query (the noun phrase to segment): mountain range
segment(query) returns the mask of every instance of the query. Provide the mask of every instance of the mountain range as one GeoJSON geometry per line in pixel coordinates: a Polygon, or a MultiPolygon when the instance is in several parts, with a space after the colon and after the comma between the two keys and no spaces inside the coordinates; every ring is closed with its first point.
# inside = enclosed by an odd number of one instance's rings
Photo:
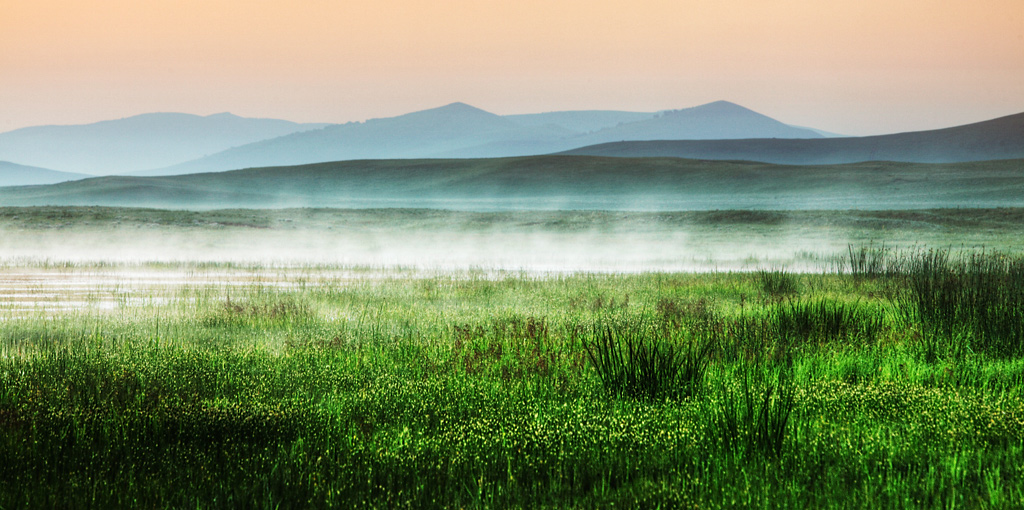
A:
{"type": "Polygon", "coordinates": [[[504,117],[461,103],[389,118],[332,126],[312,132],[303,132],[233,148],[212,156],[139,175],[171,175],[279,165],[293,165],[342,160],[422,158],[488,158],[545,154],[607,141],[664,139],[784,137],[791,138],[821,138],[820,134],[810,130],[793,127],[729,102],[720,101],[688,109],[645,115],[627,112],[562,112],[529,116],[504,117]],[[583,134],[575,129],[599,128],[583,134]],[[606,123],[623,118],[611,127],[606,123]]]}
{"type": "Polygon", "coordinates": [[[497,157],[544,154],[609,141],[628,140],[772,136],[821,137],[815,130],[792,127],[734,104],[722,101],[687,109],[661,112],[593,111],[568,111],[502,116],[460,103],[394,117],[342,124],[300,124],[271,119],[247,119],[226,113],[202,117],[188,114],[158,113],[77,126],[41,126],[0,133],[0,160],[64,171],[92,174],[168,175],[275,165],[288,165],[341,160],[440,157],[497,157]]]}
{"type": "Polygon", "coordinates": [[[92,176],[84,174],[56,171],[43,168],[22,165],[0,160],[0,186],[17,186],[50,184],[87,178],[92,176]]]}
{"type": "Polygon", "coordinates": [[[276,119],[249,119],[226,113],[203,116],[179,113],[151,113],[126,118],[81,125],[28,127],[0,134],[0,160],[10,161],[19,164],[69,172],[106,175],[164,167],[219,152],[232,147],[296,132],[324,127],[327,124],[302,124],[276,119]]]}
{"type": "Polygon", "coordinates": [[[878,160],[916,162],[952,162],[1024,158],[1024,113],[947,129],[864,137],[829,137],[827,132],[791,126],[725,100],[690,108],[660,112],[572,111],[500,116],[460,102],[394,117],[342,124],[301,124],[271,119],[248,119],[231,115],[150,114],[78,126],[43,126],[0,133],[0,160],[11,161],[0,174],[0,186],[42,184],[80,178],[85,174],[173,175],[276,166],[289,166],[336,161],[383,159],[462,158],[493,158],[550,154],[743,160],[788,164],[831,164],[878,160]]]}

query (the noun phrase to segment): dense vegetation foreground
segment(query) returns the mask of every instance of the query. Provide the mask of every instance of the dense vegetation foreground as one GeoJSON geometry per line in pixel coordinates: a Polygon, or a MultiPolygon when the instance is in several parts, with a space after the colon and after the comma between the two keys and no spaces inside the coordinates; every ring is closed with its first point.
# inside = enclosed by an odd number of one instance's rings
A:
{"type": "Polygon", "coordinates": [[[994,253],[894,252],[851,249],[844,271],[824,274],[748,273],[535,276],[460,272],[437,276],[388,276],[286,289],[263,286],[184,288],[170,302],[25,317],[7,313],[0,326],[0,508],[47,507],[353,507],[902,507],[1020,507],[1024,492],[1024,258],[994,253]]]}

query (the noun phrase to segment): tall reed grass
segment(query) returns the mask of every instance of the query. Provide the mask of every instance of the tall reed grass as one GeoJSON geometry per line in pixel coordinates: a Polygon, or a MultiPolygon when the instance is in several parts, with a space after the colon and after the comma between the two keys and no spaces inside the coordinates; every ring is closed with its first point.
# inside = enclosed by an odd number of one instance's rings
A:
{"type": "Polygon", "coordinates": [[[1020,356],[1024,351],[1024,257],[995,252],[951,254],[949,250],[933,250],[910,253],[903,262],[905,269],[899,276],[900,288],[894,299],[907,321],[920,324],[933,346],[929,351],[934,358],[936,349],[948,352],[978,352],[1001,357],[1020,356]]]}
{"type": "Polygon", "coordinates": [[[701,390],[714,347],[713,340],[700,340],[662,337],[644,321],[633,319],[621,323],[596,325],[590,335],[583,340],[588,358],[606,390],[612,394],[636,399],[659,400],[669,398],[683,398],[698,394],[701,390]]]}

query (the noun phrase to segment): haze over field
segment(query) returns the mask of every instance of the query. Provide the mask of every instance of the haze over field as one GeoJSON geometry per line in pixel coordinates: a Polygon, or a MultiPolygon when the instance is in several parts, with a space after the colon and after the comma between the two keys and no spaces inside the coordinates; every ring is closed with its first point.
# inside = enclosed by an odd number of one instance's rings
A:
{"type": "MultiPolygon", "coordinates": [[[[904,249],[957,246],[968,249],[1024,251],[1024,209],[951,209],[903,211],[702,211],[680,212],[541,211],[472,212],[419,209],[308,209],[181,211],[95,207],[0,208],[0,268],[23,261],[44,262],[58,267],[62,262],[132,264],[140,261],[189,264],[216,262],[284,267],[317,264],[384,269],[396,267],[440,271],[474,268],[484,277],[493,269],[536,272],[624,271],[628,272],[742,270],[776,267],[814,271],[835,269],[836,255],[845,255],[849,244],[904,249]]],[[[264,272],[272,281],[275,270],[264,272]]]]}

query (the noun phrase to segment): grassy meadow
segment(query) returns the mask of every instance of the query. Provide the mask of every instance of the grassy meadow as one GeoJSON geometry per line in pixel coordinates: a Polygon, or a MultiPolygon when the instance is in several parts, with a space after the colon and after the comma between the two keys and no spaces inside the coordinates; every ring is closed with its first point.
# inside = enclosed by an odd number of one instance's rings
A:
{"type": "MultiPolygon", "coordinates": [[[[1024,258],[1016,244],[1017,210],[903,212],[865,219],[857,213],[717,213],[677,220],[745,235],[785,225],[821,232],[854,222],[882,243],[848,244],[810,270],[768,265],[757,271],[545,272],[471,268],[435,270],[360,268],[334,279],[326,265],[302,266],[307,278],[293,285],[203,283],[177,286],[162,298],[59,310],[0,308],[0,508],[107,508],[111,507],[284,508],[356,507],[467,508],[545,507],[704,508],[1019,508],[1024,500],[1024,258]],[[955,239],[958,231],[992,247],[916,245],[908,241],[955,239]]],[[[315,228],[299,217],[316,211],[175,213],[135,209],[2,209],[0,229],[41,233],[56,224],[71,234],[145,227],[230,232],[241,216],[268,228],[337,229],[337,215],[315,228]]],[[[0,269],[59,267],[58,278],[97,271],[101,262],[8,259],[0,269]]],[[[491,219],[507,232],[550,220],[550,229],[594,228],[606,212],[590,218],[491,219]]],[[[451,224],[448,213],[393,211],[384,213],[419,222],[451,224]]],[[[362,231],[393,223],[367,212],[331,213],[363,219],[362,231]]],[[[129,269],[203,268],[193,263],[121,264],[129,269]]],[[[670,221],[653,215],[615,219],[639,225],[670,221]]],[[[469,228],[476,216],[459,216],[460,229],[469,228]]]]}

